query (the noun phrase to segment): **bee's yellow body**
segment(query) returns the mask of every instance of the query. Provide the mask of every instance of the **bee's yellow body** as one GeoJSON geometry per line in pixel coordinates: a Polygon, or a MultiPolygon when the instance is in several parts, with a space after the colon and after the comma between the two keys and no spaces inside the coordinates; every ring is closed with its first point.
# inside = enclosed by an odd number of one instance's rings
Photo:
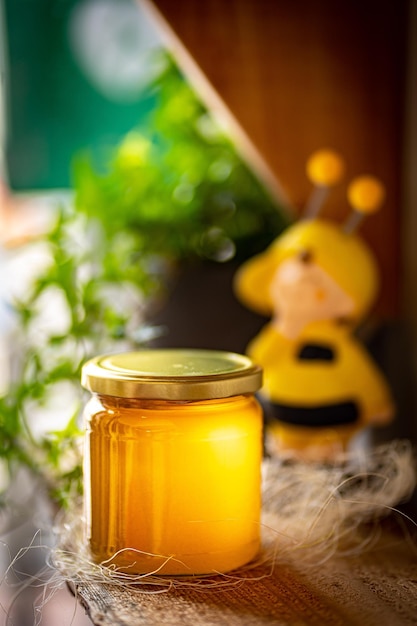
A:
{"type": "Polygon", "coordinates": [[[337,452],[345,449],[354,435],[367,425],[387,423],[393,415],[393,401],[385,379],[366,351],[353,335],[353,329],[374,301],[378,285],[378,271],[371,252],[357,235],[344,233],[339,226],[324,220],[315,219],[300,222],[292,226],[263,253],[245,263],[236,276],[237,295],[253,309],[272,315],[272,320],[248,346],[249,355],[264,368],[264,384],[261,392],[267,414],[271,415],[271,429],[280,450],[291,450],[297,455],[308,458],[333,458],[337,452]]]}

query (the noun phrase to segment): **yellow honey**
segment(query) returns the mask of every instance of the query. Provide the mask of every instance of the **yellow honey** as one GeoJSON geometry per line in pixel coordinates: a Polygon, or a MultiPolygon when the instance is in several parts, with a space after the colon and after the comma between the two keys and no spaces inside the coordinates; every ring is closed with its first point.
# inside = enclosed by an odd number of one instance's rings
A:
{"type": "Polygon", "coordinates": [[[262,450],[262,413],[254,395],[261,385],[261,370],[245,356],[225,352],[202,350],[147,350],[138,352],[96,357],[83,367],[82,384],[94,394],[86,407],[85,499],[88,537],[94,560],[118,567],[129,573],[154,573],[172,575],[187,575],[229,571],[250,561],[259,550],[261,496],[260,491],[260,473],[262,450]]]}

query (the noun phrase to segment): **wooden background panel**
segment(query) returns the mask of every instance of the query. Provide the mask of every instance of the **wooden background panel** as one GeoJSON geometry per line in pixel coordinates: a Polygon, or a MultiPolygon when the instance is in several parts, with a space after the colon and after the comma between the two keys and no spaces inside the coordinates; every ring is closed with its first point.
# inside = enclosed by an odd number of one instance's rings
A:
{"type": "Polygon", "coordinates": [[[310,193],[310,185],[305,174],[305,161],[315,149],[326,146],[339,150],[346,159],[347,171],[346,180],[331,193],[325,213],[343,221],[349,210],[345,195],[347,182],[356,175],[369,172],[382,178],[387,188],[387,200],[382,212],[366,222],[361,230],[376,252],[383,275],[382,290],[377,309],[382,316],[396,315],[399,311],[401,267],[400,256],[402,149],[408,3],[404,0],[352,0],[343,3],[330,0],[227,0],[154,0],[155,5],[268,163],[297,212],[301,211],[310,193]]]}

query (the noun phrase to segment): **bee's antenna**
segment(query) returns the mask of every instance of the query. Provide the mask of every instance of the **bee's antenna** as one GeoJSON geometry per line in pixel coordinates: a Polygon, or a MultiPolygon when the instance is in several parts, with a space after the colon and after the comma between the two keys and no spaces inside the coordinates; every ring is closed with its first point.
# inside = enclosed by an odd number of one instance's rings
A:
{"type": "Polygon", "coordinates": [[[352,234],[359,226],[366,215],[372,214],[378,211],[385,199],[385,188],[380,180],[372,176],[366,175],[355,178],[350,184],[347,191],[348,200],[353,210],[349,215],[343,227],[343,231],[347,234],[352,234]]]}
{"type": "Polygon", "coordinates": [[[307,175],[310,181],[314,184],[314,188],[306,205],[304,212],[304,217],[311,220],[319,214],[326,199],[330,189],[340,181],[344,174],[345,168],[344,162],[341,156],[335,151],[328,149],[323,149],[313,153],[308,160],[306,166],[307,175]]]}

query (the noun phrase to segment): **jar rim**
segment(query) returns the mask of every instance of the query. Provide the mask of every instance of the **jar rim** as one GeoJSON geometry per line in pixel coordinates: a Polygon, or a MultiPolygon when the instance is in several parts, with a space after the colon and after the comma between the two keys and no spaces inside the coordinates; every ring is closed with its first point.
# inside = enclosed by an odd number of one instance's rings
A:
{"type": "Polygon", "coordinates": [[[247,356],[231,352],[217,350],[185,349],[167,348],[169,349],[151,349],[98,356],[86,362],[82,368],[81,383],[83,387],[92,392],[115,397],[175,400],[202,400],[227,397],[257,392],[262,384],[262,369],[247,356]]]}

